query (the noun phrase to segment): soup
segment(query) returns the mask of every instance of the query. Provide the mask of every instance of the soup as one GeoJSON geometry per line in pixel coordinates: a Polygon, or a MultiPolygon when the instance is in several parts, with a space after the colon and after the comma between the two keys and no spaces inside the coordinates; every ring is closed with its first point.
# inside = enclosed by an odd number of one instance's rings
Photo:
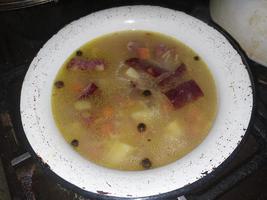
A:
{"type": "Polygon", "coordinates": [[[200,144],[207,135],[213,123],[216,113],[216,92],[214,80],[204,61],[191,49],[182,43],[168,36],[153,32],[141,31],[123,31],[105,35],[87,43],[69,57],[59,71],[55,80],[52,91],[52,111],[57,126],[67,142],[78,152],[88,160],[105,167],[121,170],[141,170],[159,167],[173,162],[187,154],[200,144]]]}

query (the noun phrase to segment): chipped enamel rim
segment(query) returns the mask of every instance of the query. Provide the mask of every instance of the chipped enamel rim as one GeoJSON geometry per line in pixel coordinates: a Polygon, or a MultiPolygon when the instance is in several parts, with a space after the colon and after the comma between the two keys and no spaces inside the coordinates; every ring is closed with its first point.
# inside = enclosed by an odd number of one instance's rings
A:
{"type": "Polygon", "coordinates": [[[155,6],[128,6],[108,9],[91,14],[69,24],[52,37],[42,48],[32,62],[24,80],[21,95],[21,116],[24,130],[29,143],[34,151],[49,168],[53,172],[66,181],[86,192],[103,194],[115,197],[141,197],[158,195],[179,189],[202,178],[204,173],[210,173],[224,161],[235,150],[245,133],[251,118],[253,103],[253,97],[250,77],[246,67],[243,63],[241,57],[224,36],[216,30],[201,21],[182,12],[155,6]],[[109,169],[98,166],[84,159],[68,145],[57,129],[52,116],[50,101],[53,81],[60,67],[73,51],[89,41],[104,34],[124,30],[145,30],[159,32],[176,38],[196,51],[208,65],[214,77],[217,89],[218,103],[218,114],[212,129],[204,141],[190,153],[173,163],[163,167],[144,171],[128,172],[109,169]]]}

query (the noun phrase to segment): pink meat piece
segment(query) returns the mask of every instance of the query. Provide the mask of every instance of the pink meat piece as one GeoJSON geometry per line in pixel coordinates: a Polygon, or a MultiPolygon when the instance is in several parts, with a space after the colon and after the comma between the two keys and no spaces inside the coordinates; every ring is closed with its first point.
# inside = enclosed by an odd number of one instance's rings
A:
{"type": "Polygon", "coordinates": [[[127,48],[129,51],[133,51],[133,52],[137,51],[138,48],[142,47],[142,46],[139,42],[135,41],[131,41],[127,43],[127,48]]]}
{"type": "Polygon", "coordinates": [[[98,88],[94,83],[91,83],[87,85],[82,91],[78,98],[79,100],[82,99],[86,98],[92,95],[98,88]]]}
{"type": "Polygon", "coordinates": [[[141,70],[149,74],[154,77],[157,77],[166,72],[168,71],[162,68],[161,68],[155,64],[146,60],[144,60],[137,58],[130,58],[125,61],[125,64],[130,65],[128,66],[135,68],[133,69],[141,70]]]}
{"type": "Polygon", "coordinates": [[[182,63],[182,64],[178,66],[176,70],[171,74],[166,77],[159,82],[158,85],[163,86],[182,76],[186,70],[186,65],[182,63]]]}
{"type": "Polygon", "coordinates": [[[95,118],[91,116],[89,117],[82,117],[83,120],[86,125],[90,125],[94,122],[95,118]]]}
{"type": "Polygon", "coordinates": [[[68,69],[75,70],[94,70],[92,69],[100,70],[100,71],[104,70],[105,66],[105,64],[103,60],[101,59],[88,59],[80,57],[75,57],[71,59],[67,66],[68,69]]]}
{"type": "Polygon", "coordinates": [[[176,49],[173,47],[168,47],[164,44],[160,44],[156,46],[155,49],[155,56],[157,59],[161,59],[165,56],[163,55],[168,52],[171,56],[175,56],[176,52],[176,49]]]}
{"type": "Polygon", "coordinates": [[[187,103],[192,102],[196,100],[200,97],[204,96],[204,95],[201,89],[198,85],[194,80],[190,80],[188,81],[183,83],[179,85],[175,88],[170,90],[165,93],[164,93],[176,109],[180,108],[187,104],[187,103]]]}
{"type": "Polygon", "coordinates": [[[158,59],[160,57],[170,49],[168,48],[163,44],[159,44],[159,45],[155,47],[155,55],[158,59]]]}

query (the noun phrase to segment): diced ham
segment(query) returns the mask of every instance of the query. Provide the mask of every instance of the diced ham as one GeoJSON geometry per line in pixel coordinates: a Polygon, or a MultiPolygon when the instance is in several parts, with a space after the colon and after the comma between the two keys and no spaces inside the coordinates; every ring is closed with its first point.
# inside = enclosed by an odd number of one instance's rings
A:
{"type": "Polygon", "coordinates": [[[168,47],[164,44],[158,44],[154,49],[154,55],[156,60],[161,63],[167,66],[174,66],[178,63],[180,62],[178,53],[176,48],[174,47],[168,47]]]}
{"type": "Polygon", "coordinates": [[[158,58],[162,56],[162,55],[168,51],[168,48],[163,44],[159,44],[159,45],[155,47],[155,54],[156,58],[158,58]]]}
{"type": "Polygon", "coordinates": [[[138,48],[142,47],[142,46],[139,42],[135,41],[131,41],[127,43],[127,48],[130,52],[131,51],[135,52],[138,48]]]}
{"type": "Polygon", "coordinates": [[[105,64],[103,60],[101,59],[88,59],[80,57],[75,57],[71,59],[67,66],[68,69],[73,70],[83,70],[81,71],[88,70],[97,70],[101,71],[104,70],[105,66],[105,64]]]}
{"type": "Polygon", "coordinates": [[[176,53],[176,49],[173,47],[168,47],[164,44],[159,44],[159,45],[155,47],[155,57],[158,58],[169,59],[165,57],[171,56],[174,56],[176,53]]]}
{"type": "Polygon", "coordinates": [[[144,60],[137,58],[130,58],[125,61],[125,64],[130,65],[128,66],[135,68],[133,69],[141,70],[149,74],[154,77],[157,77],[166,72],[168,71],[162,68],[161,68],[155,64],[146,60],[144,60]]]}
{"type": "Polygon", "coordinates": [[[183,64],[179,65],[175,71],[163,79],[158,83],[158,85],[163,86],[182,76],[186,70],[186,65],[182,63],[183,64]]]}
{"type": "Polygon", "coordinates": [[[176,109],[180,108],[187,104],[188,103],[196,100],[200,97],[204,96],[204,95],[201,89],[198,85],[194,80],[190,80],[188,81],[183,83],[177,86],[177,87],[166,92],[165,94],[170,101],[176,109]]]}
{"type": "Polygon", "coordinates": [[[78,98],[79,100],[82,99],[86,98],[92,95],[98,88],[94,83],[91,83],[87,85],[82,91],[78,98]]]}
{"type": "Polygon", "coordinates": [[[150,49],[146,47],[147,46],[143,44],[140,42],[134,41],[130,41],[127,43],[127,47],[128,51],[134,53],[136,57],[140,58],[141,59],[149,59],[150,57],[150,49]]]}
{"type": "Polygon", "coordinates": [[[94,118],[90,116],[91,117],[82,117],[83,120],[86,125],[90,125],[94,123],[93,122],[96,120],[94,118]]]}

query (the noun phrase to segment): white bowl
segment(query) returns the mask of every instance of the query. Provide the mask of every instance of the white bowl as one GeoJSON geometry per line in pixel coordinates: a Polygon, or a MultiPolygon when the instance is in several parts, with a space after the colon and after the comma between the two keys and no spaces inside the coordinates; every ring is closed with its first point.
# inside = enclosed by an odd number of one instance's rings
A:
{"type": "Polygon", "coordinates": [[[140,197],[157,195],[179,189],[202,178],[204,173],[210,173],[224,161],[236,148],[244,135],[248,126],[252,112],[253,99],[250,76],[239,54],[221,33],[201,21],[182,12],[154,6],[128,6],[109,9],[94,13],[73,22],[62,29],[44,45],[32,62],[24,80],[21,96],[21,117],[26,136],[34,152],[49,166],[50,170],[66,181],[76,186],[86,192],[98,193],[118,197],[140,197]],[[218,113],[212,129],[204,141],[190,153],[173,163],[162,167],[150,170],[128,172],[109,169],[96,165],[81,157],[64,139],[55,125],[51,110],[51,92],[54,79],[59,69],[72,52],[87,42],[103,34],[124,30],[145,30],[159,32],[176,38],[192,48],[207,64],[214,77],[217,89],[218,103],[218,113]]]}

